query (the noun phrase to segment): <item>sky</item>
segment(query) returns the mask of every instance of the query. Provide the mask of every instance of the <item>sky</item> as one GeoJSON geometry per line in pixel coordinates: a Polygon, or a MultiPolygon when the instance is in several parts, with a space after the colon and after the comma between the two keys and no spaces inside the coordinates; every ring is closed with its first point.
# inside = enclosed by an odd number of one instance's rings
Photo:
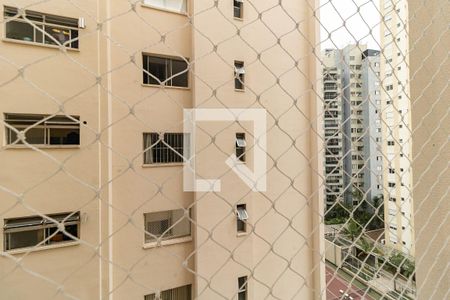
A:
{"type": "Polygon", "coordinates": [[[379,42],[380,28],[378,24],[380,22],[379,3],[380,0],[320,0],[321,5],[320,12],[320,20],[322,24],[321,29],[321,48],[342,48],[349,44],[353,44],[358,41],[363,44],[367,44],[369,48],[376,49],[380,49],[379,42]],[[328,35],[327,30],[331,35],[331,41],[328,35]],[[358,13],[358,6],[361,11],[358,13]],[[372,28],[372,35],[369,34],[372,28]],[[345,19],[345,27],[343,25],[345,19]]]}

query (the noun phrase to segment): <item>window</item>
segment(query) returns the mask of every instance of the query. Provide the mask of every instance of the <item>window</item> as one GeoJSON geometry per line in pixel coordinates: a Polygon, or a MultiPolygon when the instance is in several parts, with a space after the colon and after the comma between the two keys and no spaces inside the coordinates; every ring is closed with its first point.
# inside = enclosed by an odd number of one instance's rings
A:
{"type": "Polygon", "coordinates": [[[393,90],[393,85],[387,85],[386,88],[387,91],[393,90]]]}
{"type": "Polygon", "coordinates": [[[238,90],[244,90],[245,76],[244,62],[236,61],[234,63],[235,69],[234,73],[235,81],[235,89],[238,90]]]}
{"type": "Polygon", "coordinates": [[[389,168],[389,173],[391,174],[395,174],[395,169],[393,168],[389,168]]]}
{"type": "Polygon", "coordinates": [[[144,164],[176,163],[183,163],[184,159],[184,155],[188,155],[188,151],[185,151],[184,146],[184,139],[189,137],[183,133],[167,133],[161,134],[153,132],[151,133],[144,133],[143,138],[144,136],[144,164]]]}
{"type": "Polygon", "coordinates": [[[234,13],[234,17],[240,19],[244,18],[243,17],[243,0],[233,0],[234,13]]]}
{"type": "Polygon", "coordinates": [[[246,208],[246,204],[240,204],[236,206],[237,225],[237,232],[240,233],[245,233],[246,231],[246,220],[248,220],[248,214],[246,208]]]}
{"type": "Polygon", "coordinates": [[[350,56],[350,60],[352,61],[355,60],[355,56],[350,56]]]}
{"type": "Polygon", "coordinates": [[[236,143],[235,148],[236,156],[240,161],[245,162],[246,143],[245,137],[245,133],[236,133],[236,143]]]}
{"type": "Polygon", "coordinates": [[[165,300],[191,300],[192,298],[191,285],[186,285],[184,286],[183,286],[167,290],[161,292],[159,297],[157,299],[156,294],[152,294],[146,295],[144,296],[144,300],[154,300],[158,299],[165,300]]]}
{"type": "Polygon", "coordinates": [[[45,218],[38,216],[33,216],[18,218],[4,220],[4,251],[36,246],[39,247],[78,240],[79,236],[80,218],[79,212],[74,213],[52,214],[45,218]],[[65,227],[64,232],[59,230],[57,223],[63,223],[65,227]]]}
{"type": "Polygon", "coordinates": [[[158,8],[182,13],[186,13],[187,9],[186,10],[187,7],[186,0],[144,0],[144,4],[145,4],[158,8]]]}
{"type": "Polygon", "coordinates": [[[144,213],[145,229],[145,242],[147,243],[156,242],[157,239],[165,240],[177,238],[191,236],[191,231],[190,220],[183,214],[185,213],[184,209],[178,209],[176,210],[172,210],[148,213],[144,213]]]}
{"type": "Polygon", "coordinates": [[[37,27],[36,28],[30,24],[21,16],[13,20],[7,21],[18,14],[18,9],[13,7],[6,6],[4,7],[5,27],[5,38],[40,44],[53,45],[63,45],[68,48],[79,49],[78,30],[78,26],[79,20],[74,18],[70,18],[52,15],[26,10],[25,17],[37,27]]]}
{"type": "Polygon", "coordinates": [[[389,146],[394,146],[395,145],[394,141],[388,141],[387,144],[389,146]]]}
{"type": "Polygon", "coordinates": [[[248,280],[247,276],[243,276],[238,278],[238,300],[247,300],[247,286],[248,280]]]}
{"type": "Polygon", "coordinates": [[[143,84],[162,85],[176,87],[188,87],[188,64],[186,60],[143,54],[143,84]]]}
{"type": "Polygon", "coordinates": [[[388,187],[395,187],[396,185],[396,184],[392,182],[388,182],[388,187]]]}
{"type": "Polygon", "coordinates": [[[10,114],[5,114],[5,122],[16,130],[6,127],[6,143],[12,145],[24,144],[19,140],[15,130],[24,132],[26,141],[27,143],[37,145],[49,145],[53,146],[60,145],[80,145],[80,131],[79,116],[62,116],[62,115],[50,117],[49,115],[10,114]]]}

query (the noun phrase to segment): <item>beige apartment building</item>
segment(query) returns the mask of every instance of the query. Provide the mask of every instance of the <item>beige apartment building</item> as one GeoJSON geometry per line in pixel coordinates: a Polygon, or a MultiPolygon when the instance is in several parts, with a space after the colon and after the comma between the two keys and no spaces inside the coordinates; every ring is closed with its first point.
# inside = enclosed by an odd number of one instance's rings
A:
{"type": "Polygon", "coordinates": [[[268,2],[220,1],[217,7],[208,0],[146,0],[137,3],[126,1],[77,1],[35,2],[27,0],[0,1],[3,16],[0,47],[0,135],[3,141],[0,152],[0,216],[1,220],[0,299],[155,299],[187,300],[195,299],[319,299],[324,293],[324,269],[320,262],[323,248],[319,215],[323,210],[323,199],[319,192],[321,156],[319,152],[317,116],[322,109],[314,91],[320,74],[311,48],[318,33],[313,10],[317,1],[283,1],[283,10],[268,2]],[[196,136],[184,134],[183,111],[192,108],[262,108],[267,110],[267,190],[255,192],[225,164],[228,156],[236,154],[235,163],[255,168],[254,150],[258,145],[252,122],[199,122],[196,136]],[[220,178],[222,190],[214,192],[185,191],[183,185],[183,160],[195,154],[197,178],[220,178]],[[194,154],[184,147],[186,139],[193,139],[194,154]]]}
{"type": "Polygon", "coordinates": [[[385,235],[387,244],[410,255],[414,256],[414,225],[411,163],[412,159],[411,122],[411,100],[409,90],[409,67],[408,10],[407,1],[401,0],[384,0],[380,2],[384,19],[381,23],[381,46],[382,46],[380,71],[383,79],[381,92],[383,156],[383,176],[385,219],[386,230],[385,235]]]}

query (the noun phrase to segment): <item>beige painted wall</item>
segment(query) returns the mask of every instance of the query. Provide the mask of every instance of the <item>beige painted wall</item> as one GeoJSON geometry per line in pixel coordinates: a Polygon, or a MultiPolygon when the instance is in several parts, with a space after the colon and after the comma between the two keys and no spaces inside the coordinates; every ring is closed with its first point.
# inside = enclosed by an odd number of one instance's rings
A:
{"type": "MultiPolygon", "coordinates": [[[[0,299],[49,299],[56,292],[55,285],[43,280],[48,278],[63,285],[65,291],[80,299],[142,299],[145,294],[193,283],[198,299],[218,299],[218,293],[231,297],[237,292],[237,276],[254,274],[249,286],[249,299],[262,299],[271,291],[278,298],[319,299],[324,289],[324,270],[318,262],[323,259],[320,217],[323,207],[317,174],[321,169],[321,156],[315,131],[322,127],[317,119],[322,104],[316,103],[317,65],[311,47],[317,33],[317,25],[311,9],[316,3],[312,0],[309,6],[294,0],[283,2],[284,8],[299,22],[299,31],[287,32],[298,26],[280,9],[273,9],[264,20],[277,36],[285,35],[278,46],[270,48],[277,40],[264,25],[250,25],[250,21],[259,15],[246,3],[244,22],[232,20],[232,4],[220,1],[220,9],[226,12],[228,20],[213,11],[197,14],[192,21],[198,31],[193,31],[186,16],[153,9],[138,5],[131,11],[129,1],[86,1],[77,1],[78,8],[69,2],[51,2],[34,5],[29,9],[52,14],[86,19],[86,28],[81,30],[80,50],[61,54],[57,49],[0,41],[0,54],[11,62],[0,61],[0,83],[14,77],[19,67],[28,64],[24,76],[0,87],[0,113],[56,113],[59,107],[55,101],[64,101],[78,92],[83,92],[64,104],[64,113],[78,115],[88,123],[81,128],[81,146],[68,149],[41,149],[43,153],[27,149],[0,149],[0,184],[19,194],[24,193],[24,204],[13,207],[15,198],[1,190],[0,214],[2,218],[80,210],[84,217],[81,226],[82,244],[26,253],[23,260],[24,268],[40,273],[40,278],[19,269],[13,272],[12,258],[0,257],[0,291],[0,299]],[[222,122],[206,125],[206,132],[216,136],[217,147],[210,147],[199,155],[197,170],[200,174],[215,177],[223,173],[223,192],[217,195],[183,192],[182,166],[150,167],[142,165],[142,133],[155,131],[179,132],[183,130],[183,108],[224,106],[233,108],[262,107],[268,109],[268,154],[276,160],[268,159],[268,191],[264,193],[250,192],[240,179],[229,171],[223,162],[226,153],[234,152],[234,134],[244,128],[222,122]],[[193,226],[193,240],[160,248],[144,247],[144,213],[171,209],[192,207],[198,226],[193,226]],[[189,57],[193,67],[189,89],[142,86],[142,52],[189,57]],[[249,235],[237,237],[234,204],[246,202],[250,216],[249,235]],[[233,60],[246,61],[246,92],[233,91],[233,60]],[[78,182],[58,169],[62,161],[70,157],[65,164],[67,172],[79,178],[78,182]],[[101,19],[112,18],[97,31],[96,18],[101,19]],[[207,38],[219,45],[217,53],[211,53],[211,43],[207,38]],[[236,36],[236,28],[248,25],[241,33],[241,39],[236,36]],[[161,35],[166,32],[165,44],[160,43],[161,35]],[[99,144],[95,133],[102,129],[99,144]],[[206,287],[203,278],[209,278],[210,286],[206,287]],[[211,87],[217,91],[213,98],[211,87]],[[44,93],[36,92],[37,85],[44,93]],[[256,52],[262,52],[259,61],[256,52]]],[[[190,11],[197,13],[213,1],[197,0],[191,3],[190,11]]],[[[24,6],[31,1],[0,1],[0,5],[24,6]]],[[[198,135],[197,147],[209,143],[209,136],[198,135]]],[[[273,0],[257,3],[259,11],[271,7],[273,0]]],[[[249,168],[253,167],[251,151],[247,156],[249,168]]],[[[252,124],[242,123],[248,133],[252,131],[252,124]]],[[[4,139],[4,126],[0,126],[0,138],[4,139]]]]}
{"type": "Polygon", "coordinates": [[[450,172],[449,168],[450,146],[449,142],[450,124],[449,112],[450,100],[450,92],[448,82],[450,71],[450,62],[448,54],[450,47],[450,33],[447,22],[450,18],[450,7],[448,2],[437,0],[427,1],[425,6],[423,1],[410,0],[409,5],[411,94],[412,108],[413,150],[414,191],[416,250],[416,264],[418,295],[418,299],[445,299],[450,289],[450,279],[448,265],[450,258],[450,252],[448,246],[450,199],[448,192],[450,184],[450,172]]]}

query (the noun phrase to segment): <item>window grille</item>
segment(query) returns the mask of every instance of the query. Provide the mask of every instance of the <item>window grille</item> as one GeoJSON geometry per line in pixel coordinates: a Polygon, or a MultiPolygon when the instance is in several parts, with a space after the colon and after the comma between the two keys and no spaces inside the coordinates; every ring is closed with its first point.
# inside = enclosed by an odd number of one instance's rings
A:
{"type": "Polygon", "coordinates": [[[183,286],[167,290],[161,292],[159,297],[157,298],[155,293],[144,296],[144,300],[158,300],[156,299],[165,300],[191,300],[192,296],[191,285],[187,285],[183,286]]]}
{"type": "Polygon", "coordinates": [[[178,163],[184,163],[184,156],[189,155],[187,149],[184,149],[184,139],[189,138],[187,134],[181,133],[165,133],[161,135],[153,132],[154,133],[144,133],[144,164],[178,163]]]}

